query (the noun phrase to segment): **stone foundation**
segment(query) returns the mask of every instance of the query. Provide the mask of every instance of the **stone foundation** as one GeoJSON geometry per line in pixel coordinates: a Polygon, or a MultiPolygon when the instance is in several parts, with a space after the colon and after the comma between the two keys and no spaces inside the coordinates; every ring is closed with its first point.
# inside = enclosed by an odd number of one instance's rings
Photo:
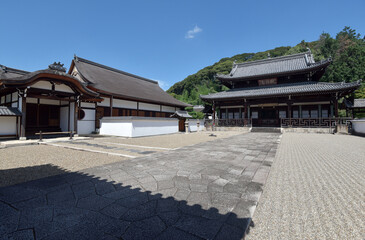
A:
{"type": "MultiPolygon", "coordinates": [[[[251,127],[216,127],[215,126],[214,131],[234,131],[239,132],[237,131],[242,132],[249,132],[251,131],[251,127]]],[[[213,128],[210,127],[206,128],[206,130],[211,131],[212,129],[213,128]]]]}
{"type": "Polygon", "coordinates": [[[335,133],[335,128],[281,128],[281,132],[283,133],[288,132],[305,133],[318,133],[327,134],[331,134],[335,133]]]}

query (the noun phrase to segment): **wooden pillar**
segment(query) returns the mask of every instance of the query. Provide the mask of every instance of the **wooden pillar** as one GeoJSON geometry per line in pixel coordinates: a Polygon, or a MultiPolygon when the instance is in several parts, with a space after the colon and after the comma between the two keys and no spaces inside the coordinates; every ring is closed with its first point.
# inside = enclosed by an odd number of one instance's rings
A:
{"type": "Polygon", "coordinates": [[[213,121],[212,129],[214,132],[215,123],[215,119],[216,111],[215,107],[216,109],[215,102],[213,101],[212,109],[213,113],[213,117],[212,115],[213,121]]]}
{"type": "Polygon", "coordinates": [[[20,139],[21,139],[25,140],[26,138],[25,134],[26,128],[26,97],[25,93],[22,97],[22,109],[21,124],[21,128],[20,139]]]}
{"type": "Polygon", "coordinates": [[[321,118],[322,118],[322,107],[320,103],[318,106],[318,117],[321,118]]]}
{"type": "Polygon", "coordinates": [[[113,114],[113,96],[111,96],[110,99],[110,115],[112,118],[113,114]]]}
{"type": "Polygon", "coordinates": [[[77,127],[78,123],[77,125],[78,121],[79,108],[78,104],[79,106],[79,97],[77,97],[79,96],[75,97],[74,108],[74,133],[77,134],[78,132],[78,125],[77,127]]]}
{"type": "Polygon", "coordinates": [[[68,104],[68,131],[71,131],[70,125],[71,123],[71,105],[70,107],[71,101],[69,100],[71,100],[69,96],[68,101],[69,99],[68,104]]]}
{"type": "Polygon", "coordinates": [[[288,106],[288,111],[287,109],[288,112],[289,124],[291,127],[292,123],[291,120],[292,116],[292,112],[291,109],[292,103],[287,102],[289,103],[287,104],[288,106]]]}
{"type": "Polygon", "coordinates": [[[37,98],[37,114],[36,112],[37,116],[37,121],[36,126],[39,127],[39,123],[40,115],[39,117],[40,113],[39,109],[40,107],[40,100],[41,99],[37,98]]]}
{"type": "Polygon", "coordinates": [[[334,114],[337,119],[338,116],[338,100],[337,96],[334,100],[334,114]]]}
{"type": "Polygon", "coordinates": [[[247,126],[248,110],[247,107],[247,102],[245,98],[244,100],[244,126],[247,126]]]}

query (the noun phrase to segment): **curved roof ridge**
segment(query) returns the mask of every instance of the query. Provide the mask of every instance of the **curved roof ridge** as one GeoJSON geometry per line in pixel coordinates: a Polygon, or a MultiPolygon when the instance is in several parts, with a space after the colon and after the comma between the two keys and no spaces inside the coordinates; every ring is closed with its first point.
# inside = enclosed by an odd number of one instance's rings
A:
{"type": "Polygon", "coordinates": [[[30,73],[29,71],[22,70],[8,67],[4,65],[1,65],[0,63],[0,70],[8,72],[10,72],[24,75],[30,73]]]}
{"type": "Polygon", "coordinates": [[[76,62],[79,61],[96,66],[102,68],[115,72],[126,75],[140,79],[146,81],[151,82],[157,84],[158,84],[158,82],[150,79],[146,78],[133,74],[127,72],[114,68],[101,64],[88,60],[84,58],[79,57],[75,55],[74,59],[76,62]]]}
{"type": "Polygon", "coordinates": [[[299,53],[295,54],[287,55],[276,57],[263,59],[252,61],[248,61],[240,63],[235,63],[235,65],[239,66],[243,65],[260,64],[270,62],[280,61],[280,60],[296,58],[302,56],[309,55],[311,54],[308,50],[307,52],[299,53]]]}

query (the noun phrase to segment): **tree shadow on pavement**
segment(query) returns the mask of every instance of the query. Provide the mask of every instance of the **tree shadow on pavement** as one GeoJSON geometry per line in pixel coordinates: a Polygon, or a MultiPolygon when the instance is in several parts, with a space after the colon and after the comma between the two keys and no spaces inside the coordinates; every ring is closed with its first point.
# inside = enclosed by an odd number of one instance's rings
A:
{"type": "Polygon", "coordinates": [[[51,172],[58,175],[0,188],[0,239],[146,239],[229,239],[234,240],[242,239],[251,221],[249,217],[240,218],[233,212],[231,207],[224,205],[224,200],[220,208],[216,208],[205,199],[207,193],[193,193],[182,189],[183,177],[176,176],[171,179],[164,180],[163,184],[155,185],[156,180],[143,172],[138,172],[133,176],[126,173],[121,166],[115,163],[79,172],[68,172],[54,165],[46,165],[6,170],[1,170],[0,175],[7,176],[14,174],[27,176],[33,174],[51,172]]]}

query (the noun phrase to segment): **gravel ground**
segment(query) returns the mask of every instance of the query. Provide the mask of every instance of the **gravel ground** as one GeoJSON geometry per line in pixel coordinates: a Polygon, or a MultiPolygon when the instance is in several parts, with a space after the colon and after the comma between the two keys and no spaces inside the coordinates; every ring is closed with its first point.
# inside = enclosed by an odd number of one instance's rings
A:
{"type": "MultiPolygon", "coordinates": [[[[120,161],[122,161],[128,158],[97,153],[74,150],[51,146],[39,145],[30,145],[26,146],[19,146],[0,149],[0,187],[11,185],[63,173],[66,171],[78,171],[84,169],[120,161]]],[[[156,147],[169,148],[175,148],[223,138],[239,134],[236,132],[214,132],[216,137],[209,136],[212,132],[198,132],[200,133],[180,134],[176,134],[146,137],[136,138],[120,138],[116,137],[96,138],[94,140],[80,141],[75,141],[75,143],[81,142],[86,142],[92,144],[101,144],[105,146],[107,142],[156,147]]],[[[61,144],[106,152],[113,152],[122,153],[135,156],[141,156],[146,154],[139,154],[132,150],[158,152],[162,149],[146,149],[109,144],[110,149],[79,144],[71,144],[66,142],[61,144]],[[116,152],[115,147],[128,149],[129,151],[120,150],[116,152]]]]}
{"type": "Polygon", "coordinates": [[[0,187],[11,185],[32,180],[63,173],[66,171],[77,171],[88,168],[124,160],[125,158],[117,156],[111,156],[103,154],[93,153],[66,149],[57,147],[41,145],[27,145],[29,146],[9,147],[11,148],[0,149],[0,187]]]}
{"type": "Polygon", "coordinates": [[[213,132],[209,131],[203,131],[201,132],[190,133],[188,134],[182,133],[154,136],[135,138],[110,137],[102,138],[95,138],[95,141],[102,142],[110,142],[137,145],[156,147],[169,148],[177,148],[185,146],[197,144],[203,142],[210,141],[222,138],[225,138],[239,134],[242,134],[242,132],[225,131],[218,131],[213,132]],[[216,136],[209,136],[213,133],[216,136]]]}
{"type": "Polygon", "coordinates": [[[365,239],[365,139],[359,137],[342,135],[285,133],[284,134],[263,193],[253,218],[254,225],[246,239],[365,239]]]}

